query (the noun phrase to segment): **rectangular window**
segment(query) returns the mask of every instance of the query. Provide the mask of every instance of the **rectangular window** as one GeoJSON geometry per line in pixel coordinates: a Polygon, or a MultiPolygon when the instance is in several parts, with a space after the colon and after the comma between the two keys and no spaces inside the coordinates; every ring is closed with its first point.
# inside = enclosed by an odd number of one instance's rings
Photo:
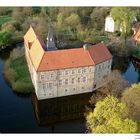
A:
{"type": "Polygon", "coordinates": [[[41,85],[43,86],[43,90],[47,89],[46,88],[46,84],[41,85]]]}
{"type": "Polygon", "coordinates": [[[92,72],[92,67],[89,67],[89,72],[92,72]]]}
{"type": "Polygon", "coordinates": [[[73,77],[72,80],[72,84],[74,84],[75,79],[73,77]]]}
{"type": "Polygon", "coordinates": [[[50,77],[53,78],[53,74],[51,74],[50,77]]]}
{"type": "Polygon", "coordinates": [[[93,88],[96,88],[96,84],[95,85],[94,83],[93,88]]]}
{"type": "Polygon", "coordinates": [[[44,80],[45,79],[45,75],[43,74],[41,74],[41,80],[44,80]]]}
{"type": "Polygon", "coordinates": [[[78,77],[78,83],[80,83],[80,77],[78,77]]]}
{"type": "Polygon", "coordinates": [[[78,69],[78,73],[81,73],[81,69],[78,69]]]}
{"type": "Polygon", "coordinates": [[[68,75],[68,70],[65,70],[65,75],[68,75]]]}
{"type": "Polygon", "coordinates": [[[109,59],[108,64],[111,64],[111,60],[110,61],[109,59]]]}
{"type": "Polygon", "coordinates": [[[52,85],[54,84],[50,83],[49,84],[49,88],[52,88],[52,85]]]}
{"type": "Polygon", "coordinates": [[[60,72],[57,74],[62,75],[62,71],[58,71],[60,72]]]}
{"type": "Polygon", "coordinates": [[[49,88],[49,84],[47,83],[46,82],[46,87],[49,88]]]}
{"type": "Polygon", "coordinates": [[[86,77],[83,77],[83,82],[86,82],[86,77]]]}
{"type": "Polygon", "coordinates": [[[104,68],[104,63],[102,66],[103,70],[104,68]]]}
{"type": "Polygon", "coordinates": [[[65,85],[68,85],[68,79],[65,79],[65,85]]]}
{"type": "Polygon", "coordinates": [[[96,72],[98,70],[98,66],[96,66],[95,68],[96,72]]]}
{"type": "Polygon", "coordinates": [[[59,80],[59,84],[61,87],[62,83],[62,80],[59,80]]]}
{"type": "Polygon", "coordinates": [[[72,74],[75,74],[75,72],[76,71],[72,70],[72,74]]]}
{"type": "Polygon", "coordinates": [[[86,68],[83,68],[82,72],[85,73],[86,73],[86,68]]]}

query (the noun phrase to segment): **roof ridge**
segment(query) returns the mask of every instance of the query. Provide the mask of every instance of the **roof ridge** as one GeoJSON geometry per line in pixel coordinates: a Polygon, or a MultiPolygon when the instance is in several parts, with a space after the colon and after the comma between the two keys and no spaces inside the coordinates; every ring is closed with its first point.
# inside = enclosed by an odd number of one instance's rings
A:
{"type": "Polygon", "coordinates": [[[36,71],[38,71],[39,68],[44,56],[45,56],[45,52],[44,50],[43,55],[38,66],[36,71]]]}
{"type": "Polygon", "coordinates": [[[95,65],[95,64],[91,56],[89,49],[87,49],[88,53],[88,54],[94,65],[95,65]]]}

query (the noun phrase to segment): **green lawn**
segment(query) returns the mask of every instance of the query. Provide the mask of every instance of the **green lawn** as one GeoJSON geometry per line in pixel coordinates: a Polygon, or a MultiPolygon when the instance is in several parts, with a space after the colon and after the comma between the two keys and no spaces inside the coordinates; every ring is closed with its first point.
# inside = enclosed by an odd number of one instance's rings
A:
{"type": "Polygon", "coordinates": [[[16,81],[28,83],[31,83],[30,75],[28,69],[27,63],[26,62],[25,57],[22,56],[22,57],[16,59],[11,63],[11,67],[15,70],[16,74],[16,81]]]}
{"type": "Polygon", "coordinates": [[[5,23],[13,19],[12,18],[10,15],[5,15],[7,16],[0,16],[0,26],[5,23]]]}

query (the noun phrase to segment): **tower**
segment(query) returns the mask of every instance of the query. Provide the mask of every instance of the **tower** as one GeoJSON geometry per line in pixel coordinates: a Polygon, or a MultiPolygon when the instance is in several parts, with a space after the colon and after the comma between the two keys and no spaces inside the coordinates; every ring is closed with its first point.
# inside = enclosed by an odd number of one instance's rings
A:
{"type": "Polygon", "coordinates": [[[56,44],[56,40],[53,28],[49,23],[48,28],[48,32],[46,46],[46,50],[52,51],[53,50],[57,50],[56,44]]]}

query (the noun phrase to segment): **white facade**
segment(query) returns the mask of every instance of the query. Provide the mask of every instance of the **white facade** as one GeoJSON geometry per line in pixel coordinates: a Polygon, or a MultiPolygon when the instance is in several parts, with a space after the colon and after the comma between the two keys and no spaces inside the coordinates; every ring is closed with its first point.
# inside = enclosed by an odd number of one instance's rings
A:
{"type": "Polygon", "coordinates": [[[114,32],[115,30],[115,23],[114,19],[110,16],[108,16],[107,18],[106,16],[105,23],[105,31],[110,32],[114,32]]]}

